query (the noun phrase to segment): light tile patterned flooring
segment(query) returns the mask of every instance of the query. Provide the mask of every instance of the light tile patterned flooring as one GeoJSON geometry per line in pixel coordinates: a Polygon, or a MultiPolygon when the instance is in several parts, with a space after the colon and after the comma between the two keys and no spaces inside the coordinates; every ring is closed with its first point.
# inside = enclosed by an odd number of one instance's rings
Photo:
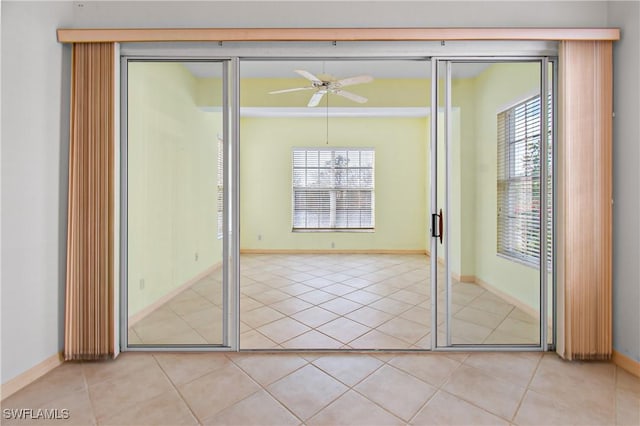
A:
{"type": "MultiPolygon", "coordinates": [[[[317,254],[301,255],[245,255],[241,256],[241,330],[240,347],[245,349],[430,349],[431,300],[428,258],[422,255],[317,254]]],[[[221,343],[222,296],[220,270],[201,280],[134,325],[129,332],[129,343],[178,344],[221,343]]],[[[522,344],[537,343],[539,334],[537,320],[508,302],[474,284],[455,282],[453,286],[452,311],[452,329],[453,343],[485,343],[522,344]]],[[[439,339],[443,334],[444,315],[439,311],[439,339]]],[[[439,303],[444,306],[444,285],[439,292],[439,303]]]]}
{"type": "Polygon", "coordinates": [[[65,363],[2,402],[3,425],[21,424],[134,425],[318,425],[420,425],[424,424],[477,425],[640,425],[640,380],[610,363],[563,362],[554,354],[528,353],[387,353],[374,355],[353,353],[128,353],[121,354],[116,361],[88,363],[65,363]],[[21,421],[4,418],[7,409],[69,409],[70,419],[51,421],[21,421]]]}

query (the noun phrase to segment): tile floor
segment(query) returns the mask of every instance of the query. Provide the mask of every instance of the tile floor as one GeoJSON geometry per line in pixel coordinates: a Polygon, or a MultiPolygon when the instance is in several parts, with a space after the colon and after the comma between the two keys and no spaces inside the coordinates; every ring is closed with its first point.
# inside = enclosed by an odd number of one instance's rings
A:
{"type": "Polygon", "coordinates": [[[376,354],[348,353],[130,353],[121,354],[115,361],[88,363],[65,363],[2,402],[3,425],[23,424],[132,425],[312,425],[427,425],[640,425],[640,379],[609,363],[562,362],[555,354],[527,353],[380,353],[376,354]],[[4,413],[20,408],[69,410],[69,419],[52,421],[7,419],[4,413]]]}
{"type": "MultiPolygon", "coordinates": [[[[241,334],[240,345],[242,349],[429,349],[431,342],[430,333],[431,309],[429,259],[422,255],[366,255],[362,254],[292,255],[246,255],[241,257],[241,334]]],[[[222,304],[221,275],[219,270],[199,281],[130,328],[129,338],[130,344],[220,344],[222,340],[222,304]]],[[[528,344],[537,342],[539,334],[537,320],[513,305],[475,284],[455,282],[453,286],[452,311],[452,343],[481,343],[528,344]]],[[[444,333],[444,314],[439,316],[440,336],[444,333]]],[[[444,306],[443,286],[439,292],[439,302],[444,306]]]]}

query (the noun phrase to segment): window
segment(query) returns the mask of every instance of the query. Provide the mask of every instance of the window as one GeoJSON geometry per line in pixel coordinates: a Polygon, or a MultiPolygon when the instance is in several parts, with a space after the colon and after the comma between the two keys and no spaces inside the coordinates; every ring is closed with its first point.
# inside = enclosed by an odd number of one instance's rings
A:
{"type": "Polygon", "coordinates": [[[223,156],[223,139],[218,136],[217,143],[217,238],[222,240],[223,236],[223,195],[224,191],[223,184],[224,181],[223,176],[224,169],[223,156]]]}
{"type": "Polygon", "coordinates": [[[375,153],[372,148],[294,148],[293,155],[292,201],[293,207],[292,219],[294,231],[319,230],[374,230],[374,161],[375,153]]]}
{"type": "MultiPolygon", "coordinates": [[[[497,250],[499,254],[537,266],[540,258],[540,203],[541,199],[540,176],[541,160],[540,156],[541,132],[540,120],[541,114],[540,96],[535,96],[497,115],[498,132],[497,225],[497,250]]],[[[552,113],[551,109],[552,103],[549,95],[548,100],[548,148],[548,187],[547,224],[548,246],[547,250],[549,263],[552,255],[551,232],[552,185],[551,172],[552,113]]]]}

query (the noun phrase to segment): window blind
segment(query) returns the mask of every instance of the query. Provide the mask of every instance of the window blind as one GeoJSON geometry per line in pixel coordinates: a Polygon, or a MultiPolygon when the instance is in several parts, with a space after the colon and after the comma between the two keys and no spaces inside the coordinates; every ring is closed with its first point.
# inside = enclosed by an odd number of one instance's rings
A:
{"type": "Polygon", "coordinates": [[[223,234],[223,196],[224,190],[223,186],[224,178],[224,165],[223,158],[224,154],[223,149],[223,140],[220,138],[218,138],[217,143],[217,238],[222,240],[223,234]]]}
{"type": "MultiPolygon", "coordinates": [[[[540,208],[541,198],[541,119],[540,96],[536,96],[498,114],[497,119],[498,132],[497,191],[497,251],[501,254],[537,266],[540,258],[541,224],[541,212],[546,210],[540,208]]],[[[548,99],[548,155],[547,172],[549,177],[547,181],[548,202],[546,207],[547,221],[547,250],[549,265],[552,255],[552,196],[552,181],[551,176],[552,162],[552,127],[551,95],[548,99]]]]}
{"type": "Polygon", "coordinates": [[[375,220],[374,207],[374,173],[375,151],[370,148],[294,148],[292,155],[293,174],[292,178],[293,230],[354,230],[373,229],[375,220]]]}

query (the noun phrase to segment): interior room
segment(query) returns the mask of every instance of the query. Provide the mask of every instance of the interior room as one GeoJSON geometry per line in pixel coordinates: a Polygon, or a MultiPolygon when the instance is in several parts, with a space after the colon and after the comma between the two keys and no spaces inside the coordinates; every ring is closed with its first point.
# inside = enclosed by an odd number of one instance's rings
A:
{"type": "Polygon", "coordinates": [[[640,4],[636,1],[351,1],[105,1],[1,1],[1,185],[0,398],[2,424],[189,425],[357,425],[490,424],[511,425],[640,425],[640,222],[640,119],[640,4]],[[527,54],[524,62],[522,49],[483,49],[463,58],[460,53],[478,40],[527,46],[554,45],[556,50],[527,54]],[[332,68],[348,58],[334,53],[350,43],[366,67],[332,68]],[[394,67],[386,67],[397,42],[406,43],[394,67]],[[342,97],[335,82],[365,75],[346,87],[342,97]],[[372,55],[364,43],[382,43],[382,56],[372,55]],[[304,44],[324,45],[325,54],[313,56],[304,44]],[[241,45],[259,41],[265,45],[246,54],[241,45]],[[274,55],[275,44],[287,45],[288,54],[274,55]],[[193,49],[193,44],[207,44],[207,55],[193,49]],[[550,104],[544,87],[554,89],[550,104]]]}
{"type": "MultiPolygon", "coordinates": [[[[431,349],[432,310],[430,274],[431,120],[431,62],[427,60],[298,60],[243,60],[240,67],[240,345],[241,349],[431,349]],[[325,82],[341,85],[337,90],[321,85],[325,82]]],[[[223,74],[221,62],[129,61],[127,74],[128,148],[128,344],[133,345],[220,345],[223,341],[225,296],[223,282],[223,74]]],[[[539,62],[454,64],[452,79],[452,129],[450,147],[450,251],[446,253],[446,242],[439,253],[438,324],[444,341],[446,314],[451,311],[452,344],[539,344],[540,279],[538,254],[540,241],[539,210],[508,228],[497,219],[503,208],[518,209],[539,201],[540,193],[518,181],[516,194],[499,201],[496,186],[500,154],[497,129],[509,127],[522,133],[511,140],[533,141],[539,145],[510,148],[521,169],[532,167],[530,155],[539,158],[540,66],[539,62]],[[529,238],[539,245],[511,252],[495,244],[516,245],[529,238]],[[449,256],[452,302],[447,305],[445,257],[449,256]],[[523,104],[508,126],[498,113],[523,104]],[[537,108],[524,108],[538,96],[537,108]]],[[[446,170],[438,167],[438,205],[445,205],[446,170]]],[[[440,164],[446,164],[443,134],[438,152],[440,164]]],[[[444,104],[438,114],[440,128],[444,128],[444,104]]]]}

